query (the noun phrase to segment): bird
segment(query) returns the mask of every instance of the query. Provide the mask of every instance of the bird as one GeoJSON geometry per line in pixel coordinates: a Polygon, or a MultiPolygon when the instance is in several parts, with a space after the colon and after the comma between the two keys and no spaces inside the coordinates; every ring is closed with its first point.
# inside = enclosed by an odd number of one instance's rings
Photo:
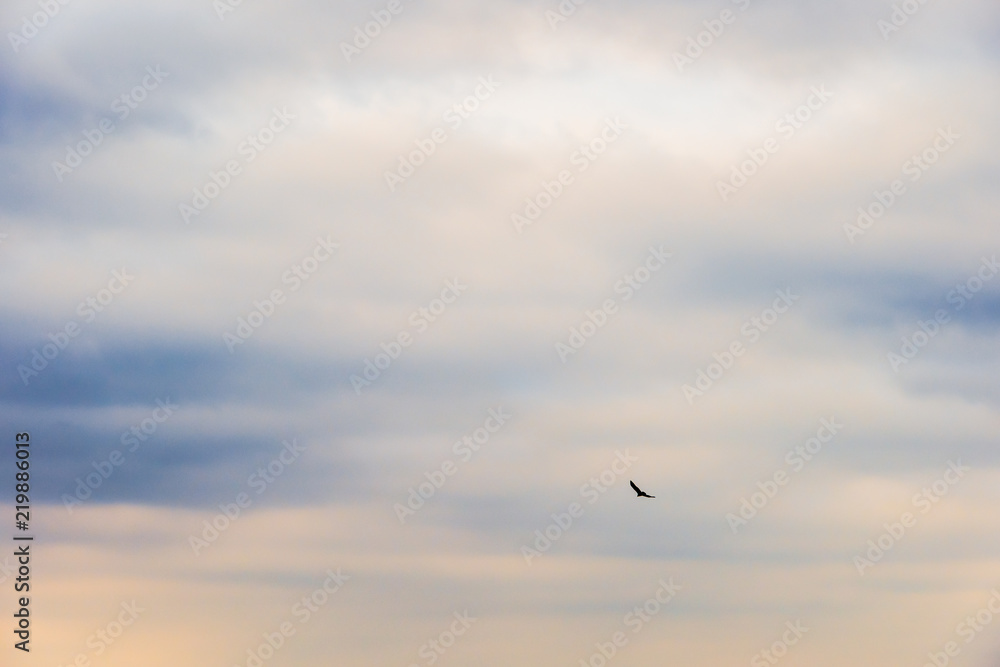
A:
{"type": "Polygon", "coordinates": [[[630,484],[637,494],[637,497],[655,498],[655,496],[649,495],[638,488],[635,483],[630,480],[630,484]]]}

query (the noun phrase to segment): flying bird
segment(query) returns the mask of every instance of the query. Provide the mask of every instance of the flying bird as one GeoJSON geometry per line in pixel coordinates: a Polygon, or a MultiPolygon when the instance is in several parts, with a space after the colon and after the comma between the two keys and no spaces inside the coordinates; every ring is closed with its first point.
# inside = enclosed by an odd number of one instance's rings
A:
{"type": "Polygon", "coordinates": [[[630,484],[633,489],[637,493],[637,497],[655,498],[655,496],[649,495],[638,488],[635,483],[630,480],[630,484]]]}

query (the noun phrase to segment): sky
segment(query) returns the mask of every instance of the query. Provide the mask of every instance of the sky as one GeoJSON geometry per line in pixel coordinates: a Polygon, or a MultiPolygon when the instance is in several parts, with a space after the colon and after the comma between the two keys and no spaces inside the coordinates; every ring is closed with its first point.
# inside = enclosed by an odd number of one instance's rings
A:
{"type": "Polygon", "coordinates": [[[429,667],[719,665],[996,667],[1000,659],[1000,455],[998,199],[1000,8],[987,0],[522,2],[247,0],[13,0],[0,9],[0,274],[0,407],[8,444],[0,461],[0,512],[9,526],[0,562],[3,665],[429,667]],[[31,654],[14,648],[14,433],[30,433],[31,654]]]}

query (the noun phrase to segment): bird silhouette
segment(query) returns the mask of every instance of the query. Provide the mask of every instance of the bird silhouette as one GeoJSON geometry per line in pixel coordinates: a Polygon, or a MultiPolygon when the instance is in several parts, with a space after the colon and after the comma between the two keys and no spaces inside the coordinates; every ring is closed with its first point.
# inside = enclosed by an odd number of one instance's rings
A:
{"type": "Polygon", "coordinates": [[[649,495],[638,488],[635,483],[630,480],[630,484],[637,494],[637,497],[655,498],[655,496],[649,495]]]}

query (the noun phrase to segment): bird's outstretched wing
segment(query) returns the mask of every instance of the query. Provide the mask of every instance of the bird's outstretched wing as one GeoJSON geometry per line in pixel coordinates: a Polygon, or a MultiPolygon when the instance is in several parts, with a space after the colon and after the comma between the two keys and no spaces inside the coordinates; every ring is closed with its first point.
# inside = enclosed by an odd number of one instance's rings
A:
{"type": "Polygon", "coordinates": [[[642,491],[635,485],[633,481],[630,480],[630,484],[637,494],[637,497],[655,498],[655,496],[652,496],[642,491]]]}

